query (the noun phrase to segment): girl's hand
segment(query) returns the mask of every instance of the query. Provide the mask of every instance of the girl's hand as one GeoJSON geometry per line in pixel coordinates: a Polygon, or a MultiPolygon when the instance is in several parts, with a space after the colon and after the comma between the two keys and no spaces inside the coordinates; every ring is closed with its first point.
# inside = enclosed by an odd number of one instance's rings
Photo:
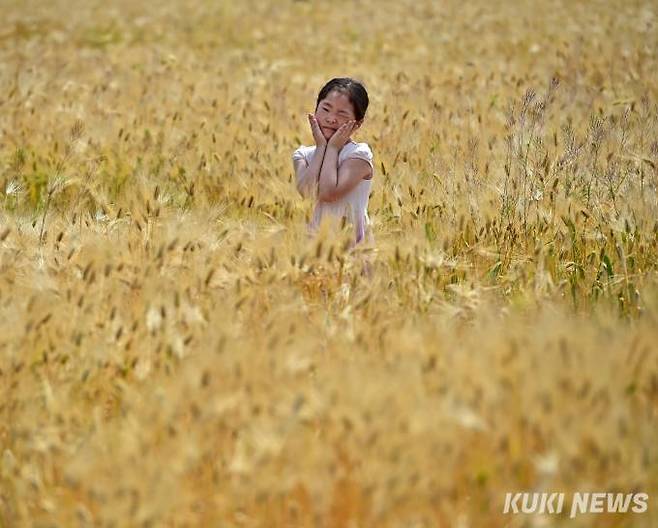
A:
{"type": "Polygon", "coordinates": [[[349,139],[352,132],[353,132],[356,122],[357,121],[352,120],[347,122],[339,128],[336,131],[328,141],[328,145],[335,147],[339,152],[349,139]]]}
{"type": "Polygon", "coordinates": [[[317,121],[314,115],[309,113],[307,115],[311,128],[312,133],[317,147],[324,147],[327,145],[327,141],[323,134],[317,121]]]}

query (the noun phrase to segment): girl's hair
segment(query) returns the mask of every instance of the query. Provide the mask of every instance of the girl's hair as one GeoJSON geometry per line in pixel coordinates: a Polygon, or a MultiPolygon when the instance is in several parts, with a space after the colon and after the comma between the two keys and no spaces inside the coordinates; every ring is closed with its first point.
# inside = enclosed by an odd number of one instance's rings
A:
{"type": "Polygon", "coordinates": [[[325,84],[319,93],[316,104],[316,110],[320,103],[330,92],[335,90],[343,93],[347,95],[354,109],[355,117],[358,121],[362,120],[366,113],[368,107],[369,101],[367,92],[362,82],[352,78],[345,77],[343,78],[334,78],[325,84]]]}

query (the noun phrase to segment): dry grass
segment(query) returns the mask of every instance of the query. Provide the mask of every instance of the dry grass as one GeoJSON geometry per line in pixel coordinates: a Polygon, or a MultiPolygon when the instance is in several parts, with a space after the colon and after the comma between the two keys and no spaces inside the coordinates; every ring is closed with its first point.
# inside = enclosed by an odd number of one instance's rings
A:
{"type": "Polygon", "coordinates": [[[658,489],[658,280],[657,9],[648,2],[567,3],[543,2],[331,2],[121,2],[106,6],[99,2],[4,2],[0,8],[0,201],[0,526],[243,526],[395,527],[656,526],[658,489]],[[307,240],[303,228],[312,207],[295,193],[290,155],[299,144],[311,142],[304,118],[324,80],[346,74],[365,79],[372,100],[367,120],[356,139],[372,144],[377,166],[370,206],[377,246],[350,253],[343,233],[307,240]],[[646,491],[651,497],[646,515],[502,516],[505,491],[646,491]],[[359,274],[364,257],[374,264],[370,280],[359,274]]]}

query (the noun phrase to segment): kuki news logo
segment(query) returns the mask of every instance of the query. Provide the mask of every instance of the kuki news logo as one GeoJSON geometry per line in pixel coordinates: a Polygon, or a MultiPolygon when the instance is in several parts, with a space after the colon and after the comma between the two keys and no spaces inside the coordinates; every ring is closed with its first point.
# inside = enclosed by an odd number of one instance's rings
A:
{"type": "Polygon", "coordinates": [[[504,514],[561,514],[568,509],[570,518],[575,518],[578,514],[595,513],[644,513],[648,511],[649,497],[647,493],[621,493],[599,492],[577,492],[570,495],[562,492],[519,492],[515,493],[506,493],[505,503],[503,511],[504,514]]]}

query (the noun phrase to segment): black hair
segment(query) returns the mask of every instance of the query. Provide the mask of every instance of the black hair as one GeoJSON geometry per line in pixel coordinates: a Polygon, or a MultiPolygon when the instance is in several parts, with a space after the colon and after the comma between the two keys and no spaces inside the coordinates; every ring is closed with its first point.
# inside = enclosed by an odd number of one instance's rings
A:
{"type": "Polygon", "coordinates": [[[354,109],[355,117],[358,122],[365,117],[369,102],[368,95],[363,83],[355,79],[347,77],[341,78],[333,78],[323,86],[319,93],[316,104],[316,110],[322,100],[332,91],[336,90],[347,95],[354,109]]]}

